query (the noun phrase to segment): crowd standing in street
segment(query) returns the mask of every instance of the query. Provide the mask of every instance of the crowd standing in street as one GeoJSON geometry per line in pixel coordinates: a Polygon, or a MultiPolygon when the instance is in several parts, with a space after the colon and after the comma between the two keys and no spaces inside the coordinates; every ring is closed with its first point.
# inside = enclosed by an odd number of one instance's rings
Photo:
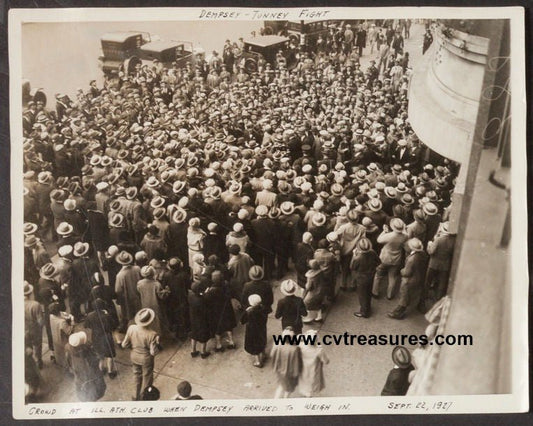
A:
{"type": "MultiPolygon", "coordinates": [[[[39,369],[45,367],[42,357],[42,334],[44,327],[55,362],[74,374],[79,398],[95,400],[105,395],[104,374],[116,378],[115,346],[130,349],[136,387],[132,399],[139,399],[153,384],[154,359],[167,341],[190,339],[193,359],[241,347],[253,357],[253,366],[262,367],[267,359],[266,322],[269,314],[280,320],[280,332],[301,334],[304,325],[322,323],[327,311],[347,292],[357,290],[360,304],[354,316],[372,318],[372,298],[401,296],[390,318],[403,319],[413,306],[423,309],[445,294],[455,239],[447,221],[458,165],[441,158],[429,161],[428,152],[410,125],[407,111],[410,70],[403,40],[410,37],[410,22],[399,21],[386,26],[333,24],[315,49],[291,45],[294,67],[281,55],[275,63],[264,63],[254,73],[246,73],[235,57],[242,46],[228,42],[221,56],[181,68],[143,64],[128,74],[122,71],[99,87],[93,82],[73,100],[58,94],[55,110],[47,109],[43,103],[30,101],[24,111],[24,275],[26,354],[36,362],[37,370],[26,364],[28,394],[37,394],[39,369]],[[273,280],[280,280],[282,297],[274,307],[273,280]],[[233,329],[245,326],[244,342],[233,341],[233,329]],[[360,57],[368,53],[374,58],[365,69],[360,64],[360,57]],[[83,387],[87,377],[94,378],[92,389],[83,387]],[[295,270],[295,281],[286,276],[295,270]]],[[[270,355],[280,384],[276,396],[285,397],[295,390],[299,376],[303,395],[312,396],[324,388],[323,367],[329,360],[319,347],[276,346],[270,355]]],[[[177,399],[192,399],[189,383],[179,385],[177,399]]],[[[404,352],[398,352],[396,365],[404,369],[404,352]]]]}

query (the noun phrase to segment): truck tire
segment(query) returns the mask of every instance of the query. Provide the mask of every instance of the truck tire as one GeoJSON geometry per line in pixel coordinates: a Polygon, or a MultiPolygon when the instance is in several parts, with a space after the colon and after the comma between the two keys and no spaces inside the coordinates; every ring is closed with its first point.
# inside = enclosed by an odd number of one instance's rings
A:
{"type": "Polygon", "coordinates": [[[256,60],[251,58],[247,58],[245,61],[244,66],[245,71],[248,73],[253,73],[257,71],[258,69],[257,61],[256,60]]]}
{"type": "Polygon", "coordinates": [[[293,44],[299,45],[300,43],[300,36],[296,34],[290,34],[289,36],[290,42],[295,43],[293,44]]]}

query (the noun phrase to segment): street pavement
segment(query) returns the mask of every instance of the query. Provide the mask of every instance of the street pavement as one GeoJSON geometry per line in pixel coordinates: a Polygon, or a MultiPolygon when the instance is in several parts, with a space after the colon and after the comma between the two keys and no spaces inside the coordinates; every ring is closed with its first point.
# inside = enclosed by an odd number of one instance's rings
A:
{"type": "MultiPolygon", "coordinates": [[[[156,357],[154,385],[160,390],[161,399],[171,399],[176,393],[176,385],[184,379],[192,383],[193,393],[201,395],[205,399],[273,398],[277,382],[269,359],[262,369],[252,366],[253,359],[243,350],[244,326],[239,324],[234,331],[234,339],[238,348],[215,354],[213,341],[208,347],[213,353],[208,359],[191,358],[189,342],[164,342],[164,350],[156,357]]],[[[354,346],[342,344],[338,346],[326,346],[325,350],[330,362],[324,369],[326,387],[319,396],[372,396],[379,395],[384,384],[389,370],[393,366],[391,358],[392,346],[354,346]]],[[[348,333],[360,335],[381,334],[423,334],[426,322],[422,314],[412,310],[404,320],[393,320],[385,315],[396,307],[397,298],[391,301],[384,298],[372,301],[372,318],[366,319],[353,317],[353,313],[358,310],[357,293],[340,292],[336,301],[327,311],[324,322],[304,326],[304,332],[310,328],[318,330],[319,335],[348,333]]],[[[49,352],[44,354],[45,365],[42,372],[44,386],[40,402],[77,402],[73,378],[63,373],[60,368],[50,362],[49,352]]],[[[113,380],[106,378],[107,388],[103,401],[130,401],[135,389],[128,350],[117,347],[116,363],[118,368],[118,376],[113,380]]],[[[411,31],[411,38],[405,41],[405,49],[410,52],[411,66],[415,65],[420,58],[424,27],[420,24],[413,24],[411,31]]],[[[281,333],[281,324],[271,313],[268,320],[267,336],[281,333]]],[[[362,69],[366,69],[373,56],[367,55],[366,48],[361,59],[362,69]]],[[[273,281],[275,300],[273,309],[281,296],[279,289],[279,281],[273,281]]],[[[291,397],[302,396],[296,391],[291,397]]],[[[271,349],[273,343],[268,343],[267,350],[271,349]]],[[[117,341],[123,337],[116,333],[117,341]]],[[[294,272],[288,276],[294,277],[294,272]]]]}

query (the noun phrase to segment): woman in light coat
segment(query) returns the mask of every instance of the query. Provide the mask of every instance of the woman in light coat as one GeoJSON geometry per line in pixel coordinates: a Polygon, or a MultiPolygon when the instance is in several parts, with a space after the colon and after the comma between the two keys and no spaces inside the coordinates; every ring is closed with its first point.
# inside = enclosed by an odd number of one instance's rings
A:
{"type": "MultiPolygon", "coordinates": [[[[299,376],[298,385],[299,392],[306,397],[315,397],[319,392],[325,388],[325,383],[323,371],[323,366],[329,363],[329,360],[324,351],[323,347],[313,344],[305,344],[302,342],[299,344],[302,362],[302,369],[299,376]]],[[[316,336],[317,334],[316,330],[308,330],[305,334],[308,336],[316,336]]]]}

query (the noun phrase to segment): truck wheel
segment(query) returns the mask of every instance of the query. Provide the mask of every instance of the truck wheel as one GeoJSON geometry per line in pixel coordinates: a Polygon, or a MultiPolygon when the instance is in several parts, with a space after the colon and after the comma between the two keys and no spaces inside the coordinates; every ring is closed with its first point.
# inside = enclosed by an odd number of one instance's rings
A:
{"type": "Polygon", "coordinates": [[[300,44],[300,36],[299,36],[295,34],[291,34],[289,37],[290,41],[295,44],[298,45],[300,44]]]}
{"type": "Polygon", "coordinates": [[[244,68],[247,73],[253,73],[257,71],[258,67],[257,62],[253,59],[249,58],[245,60],[244,68]]]}

